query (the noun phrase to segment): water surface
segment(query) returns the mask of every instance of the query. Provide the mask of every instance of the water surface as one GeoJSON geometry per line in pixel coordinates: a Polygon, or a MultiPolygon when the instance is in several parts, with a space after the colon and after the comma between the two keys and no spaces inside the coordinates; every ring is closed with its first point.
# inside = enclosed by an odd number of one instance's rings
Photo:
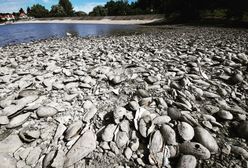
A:
{"type": "Polygon", "coordinates": [[[135,30],[139,26],[135,25],[125,25],[91,24],[79,24],[57,23],[31,23],[29,24],[13,24],[1,25],[0,28],[0,46],[4,46],[12,44],[16,44],[26,42],[54,37],[65,37],[67,33],[69,33],[78,36],[84,37],[93,36],[97,36],[110,35],[119,32],[129,32],[135,30]]]}

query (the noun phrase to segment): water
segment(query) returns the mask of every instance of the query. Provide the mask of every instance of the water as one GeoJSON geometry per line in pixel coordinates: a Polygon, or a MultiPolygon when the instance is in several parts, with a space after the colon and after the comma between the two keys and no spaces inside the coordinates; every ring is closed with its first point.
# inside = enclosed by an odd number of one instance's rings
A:
{"type": "Polygon", "coordinates": [[[14,24],[4,25],[0,26],[0,46],[4,46],[12,44],[16,44],[26,42],[54,37],[65,37],[66,33],[70,33],[74,35],[84,37],[93,36],[97,36],[110,35],[119,32],[127,32],[135,30],[139,26],[135,25],[117,25],[95,24],[67,24],[49,23],[35,24],[32,23],[28,24],[14,24]]]}

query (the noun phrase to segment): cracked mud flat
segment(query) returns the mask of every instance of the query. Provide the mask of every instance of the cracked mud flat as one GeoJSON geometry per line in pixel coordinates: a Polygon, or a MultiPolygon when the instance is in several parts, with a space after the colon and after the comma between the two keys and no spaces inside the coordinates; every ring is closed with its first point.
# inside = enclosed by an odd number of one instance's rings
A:
{"type": "Polygon", "coordinates": [[[153,28],[136,35],[89,38],[70,37],[61,39],[54,39],[0,48],[0,168],[47,168],[116,167],[120,168],[137,167],[172,167],[185,168],[204,167],[208,168],[231,167],[239,168],[248,166],[248,123],[247,119],[248,109],[247,95],[248,87],[248,64],[247,45],[248,35],[246,29],[203,28],[181,26],[172,28],[153,28]]]}

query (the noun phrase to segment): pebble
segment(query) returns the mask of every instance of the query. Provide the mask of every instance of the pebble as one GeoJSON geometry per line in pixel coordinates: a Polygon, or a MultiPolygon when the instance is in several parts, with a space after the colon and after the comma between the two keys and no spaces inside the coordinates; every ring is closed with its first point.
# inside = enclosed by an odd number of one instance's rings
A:
{"type": "Polygon", "coordinates": [[[195,133],[195,139],[204,146],[212,153],[218,153],[218,149],[219,149],[218,145],[215,139],[207,130],[199,126],[194,129],[195,133]]]}
{"type": "Polygon", "coordinates": [[[0,116],[0,125],[5,125],[9,123],[9,120],[7,116],[0,116]]]}
{"type": "Polygon", "coordinates": [[[58,110],[53,107],[47,106],[42,106],[38,108],[37,111],[37,116],[40,117],[49,117],[54,115],[57,114],[58,110]]]}
{"type": "Polygon", "coordinates": [[[191,155],[185,155],[181,156],[178,162],[177,167],[178,168],[195,168],[197,164],[197,161],[195,157],[191,155]]]}

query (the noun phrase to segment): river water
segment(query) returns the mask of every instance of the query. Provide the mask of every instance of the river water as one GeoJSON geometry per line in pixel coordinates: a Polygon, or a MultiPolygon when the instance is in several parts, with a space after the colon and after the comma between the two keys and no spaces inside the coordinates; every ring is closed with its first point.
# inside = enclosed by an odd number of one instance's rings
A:
{"type": "Polygon", "coordinates": [[[84,37],[93,36],[103,36],[107,35],[118,34],[118,32],[131,32],[137,29],[139,27],[136,25],[120,25],[98,24],[84,24],[52,23],[32,23],[28,24],[13,24],[1,25],[0,28],[0,46],[4,46],[12,44],[15,44],[37,40],[50,38],[55,37],[64,37],[69,33],[73,35],[84,37]]]}

